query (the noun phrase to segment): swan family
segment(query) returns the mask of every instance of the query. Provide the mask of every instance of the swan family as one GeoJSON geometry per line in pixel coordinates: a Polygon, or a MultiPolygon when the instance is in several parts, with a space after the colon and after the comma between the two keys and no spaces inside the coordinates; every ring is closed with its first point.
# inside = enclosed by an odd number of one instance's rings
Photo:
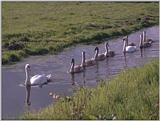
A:
{"type": "MultiPolygon", "coordinates": [[[[80,65],[75,65],[75,60],[76,59],[72,58],[69,73],[73,74],[75,73],[79,73],[84,71],[85,67],[91,66],[95,65],[98,61],[102,61],[109,57],[113,57],[115,56],[115,52],[110,49],[109,44],[107,41],[105,44],[105,52],[103,53],[99,53],[99,48],[97,47],[95,47],[94,51],[95,53],[93,58],[86,60],[85,53],[87,52],[83,51],[82,52],[82,60],[80,65]]],[[[123,52],[124,54],[128,53],[132,53],[136,51],[137,51],[137,47],[135,43],[129,43],[128,38],[128,36],[127,36],[122,39],[123,41],[123,52]]],[[[139,42],[140,40],[139,48],[141,49],[146,48],[151,46],[153,41],[152,39],[148,39],[146,36],[146,31],[142,31],[144,32],[141,35],[140,33],[140,38],[139,42]]]]}
{"type": "MultiPolygon", "coordinates": [[[[103,53],[99,53],[99,48],[97,47],[95,47],[94,52],[94,54],[92,58],[90,59],[86,59],[86,52],[84,51],[82,51],[82,59],[81,64],[77,65],[75,63],[75,59],[73,58],[71,59],[71,63],[69,71],[69,73],[73,74],[75,73],[79,73],[84,71],[85,67],[94,66],[98,61],[102,61],[106,59],[106,58],[113,57],[116,55],[114,51],[112,51],[110,47],[108,42],[106,42],[104,46],[105,46],[105,52],[103,53]]],[[[27,104],[30,105],[29,99],[30,95],[30,92],[31,86],[40,85],[38,86],[42,87],[42,85],[46,84],[51,81],[52,81],[51,77],[53,76],[50,74],[49,75],[43,74],[38,74],[31,77],[31,66],[28,64],[25,65],[25,69],[26,79],[24,85],[26,86],[27,96],[27,104]]],[[[127,36],[122,39],[123,41],[123,52],[124,54],[128,53],[132,53],[136,51],[137,48],[135,43],[128,43],[128,36],[127,36]]],[[[141,49],[146,48],[151,46],[153,41],[152,39],[148,39],[146,36],[146,32],[144,30],[142,34],[140,34],[140,40],[139,47],[141,49]]]]}

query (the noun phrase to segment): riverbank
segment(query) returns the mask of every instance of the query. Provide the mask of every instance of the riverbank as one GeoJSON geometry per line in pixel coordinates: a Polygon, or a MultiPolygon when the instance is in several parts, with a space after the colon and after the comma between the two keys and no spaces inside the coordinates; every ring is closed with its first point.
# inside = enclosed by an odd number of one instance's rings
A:
{"type": "Polygon", "coordinates": [[[159,119],[159,60],[155,60],[144,66],[126,70],[113,79],[107,82],[103,81],[95,88],[93,89],[82,88],[71,97],[66,97],[58,99],[56,105],[52,104],[48,107],[37,112],[26,113],[19,119],[41,119],[45,120],[56,119],[93,119],[97,120],[104,119],[119,119],[123,120],[127,119],[128,120],[132,119],[137,120],[141,119],[142,120],[149,120],[153,119],[155,120],[159,119]]]}
{"type": "Polygon", "coordinates": [[[122,35],[126,35],[132,32],[140,29],[146,27],[157,25],[159,21],[159,12],[158,14],[159,2],[132,3],[124,2],[120,3],[108,2],[44,2],[2,2],[2,60],[2,64],[11,64],[19,61],[31,55],[55,54],[62,51],[65,48],[81,43],[89,44],[92,43],[100,43],[107,39],[120,36],[122,35]]]}

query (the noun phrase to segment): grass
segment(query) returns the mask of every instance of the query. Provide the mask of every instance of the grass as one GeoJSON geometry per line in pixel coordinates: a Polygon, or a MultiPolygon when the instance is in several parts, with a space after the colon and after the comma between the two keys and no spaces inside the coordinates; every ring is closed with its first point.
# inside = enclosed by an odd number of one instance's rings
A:
{"type": "Polygon", "coordinates": [[[8,64],[19,61],[25,57],[32,55],[57,54],[56,53],[61,51],[65,48],[79,43],[83,43],[87,44],[92,43],[100,43],[104,41],[104,38],[110,38],[128,34],[132,32],[140,29],[146,27],[157,25],[159,21],[159,2],[11,2],[3,1],[2,4],[2,64],[8,64]],[[13,54],[13,50],[15,55],[17,55],[18,59],[10,59],[13,54]],[[19,51],[24,54],[19,55],[19,51]]]}
{"type": "Polygon", "coordinates": [[[140,120],[138,119],[145,120],[152,120],[150,119],[159,120],[159,60],[154,60],[148,64],[147,64],[142,67],[138,67],[133,69],[126,70],[113,79],[109,81],[102,81],[95,89],[82,88],[78,91],[71,97],[63,97],[59,98],[56,104],[52,104],[46,108],[42,109],[37,112],[27,112],[20,117],[20,119],[44,119],[42,120],[59,119],[88,119],[96,120],[105,119],[112,119],[114,118],[123,120],[125,119],[130,120],[128,119],[140,120]]]}

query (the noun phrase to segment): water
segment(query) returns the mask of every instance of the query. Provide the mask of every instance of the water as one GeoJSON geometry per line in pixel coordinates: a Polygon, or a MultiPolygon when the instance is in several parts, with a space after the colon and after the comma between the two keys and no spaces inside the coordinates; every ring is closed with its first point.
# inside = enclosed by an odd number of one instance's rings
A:
{"type": "MultiPolygon", "coordinates": [[[[58,55],[37,56],[28,58],[23,61],[11,66],[3,66],[2,69],[2,119],[8,119],[17,117],[25,111],[30,110],[37,110],[43,108],[47,106],[53,102],[54,104],[54,100],[47,94],[50,92],[55,92],[61,96],[72,95],[74,91],[78,89],[82,86],[91,87],[95,87],[101,79],[109,79],[117,74],[124,69],[143,65],[149,61],[155,58],[159,58],[159,26],[155,26],[150,28],[145,29],[147,33],[147,38],[151,38],[156,41],[152,45],[152,47],[148,48],[143,51],[143,55],[142,57],[139,48],[138,48],[136,52],[131,54],[127,54],[125,58],[122,52],[123,43],[122,41],[122,37],[109,41],[109,44],[112,50],[116,53],[115,57],[102,61],[100,61],[97,65],[93,66],[87,68],[85,72],[77,74],[75,74],[74,78],[69,74],[67,72],[70,66],[71,58],[75,57],[75,63],[78,64],[81,62],[81,55],[82,49],[86,51],[86,59],[93,57],[94,51],[95,46],[99,47],[101,53],[105,51],[104,47],[104,43],[96,45],[79,45],[75,47],[68,48],[63,52],[58,55]],[[37,87],[33,87],[31,90],[31,106],[26,108],[25,101],[25,88],[18,85],[23,83],[25,79],[25,74],[24,67],[26,63],[30,64],[32,71],[32,75],[37,74],[52,74],[54,79],[53,78],[53,82],[46,85],[41,88],[37,87]]],[[[139,35],[143,30],[139,31],[129,35],[129,42],[135,41],[133,42],[139,45],[139,35]]]]}

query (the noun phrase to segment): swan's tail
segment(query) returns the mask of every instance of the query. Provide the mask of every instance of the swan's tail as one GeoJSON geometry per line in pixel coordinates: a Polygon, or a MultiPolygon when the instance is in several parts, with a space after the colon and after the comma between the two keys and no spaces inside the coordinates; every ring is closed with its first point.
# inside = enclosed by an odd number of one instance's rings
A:
{"type": "Polygon", "coordinates": [[[51,82],[51,76],[52,78],[51,74],[50,74],[46,76],[47,78],[48,83],[50,80],[51,82]]]}

